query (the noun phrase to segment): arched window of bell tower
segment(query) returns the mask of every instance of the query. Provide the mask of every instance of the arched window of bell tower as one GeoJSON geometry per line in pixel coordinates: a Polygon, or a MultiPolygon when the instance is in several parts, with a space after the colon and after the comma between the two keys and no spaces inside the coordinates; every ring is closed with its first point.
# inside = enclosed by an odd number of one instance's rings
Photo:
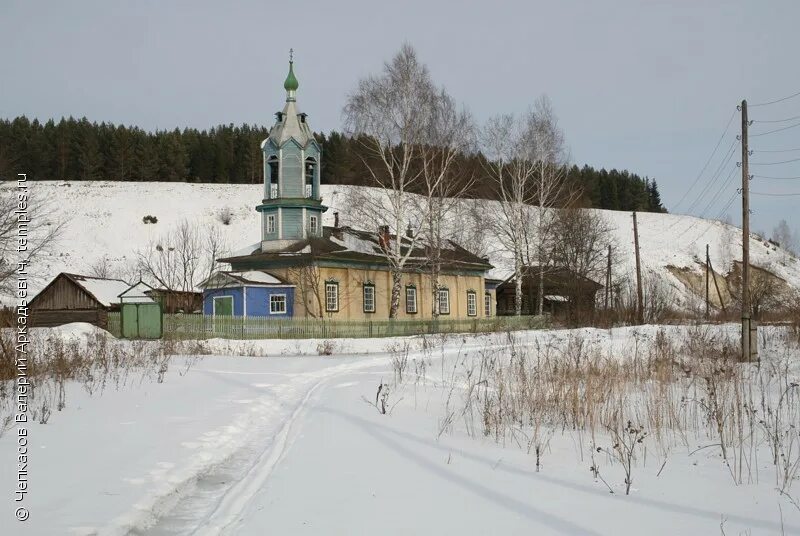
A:
{"type": "Polygon", "coordinates": [[[276,156],[272,156],[268,159],[268,163],[270,174],[270,179],[269,198],[274,199],[278,197],[279,162],[276,156]]]}
{"type": "Polygon", "coordinates": [[[312,157],[307,157],[305,163],[305,198],[311,198],[315,197],[314,187],[316,170],[317,164],[316,160],[312,157]]]}

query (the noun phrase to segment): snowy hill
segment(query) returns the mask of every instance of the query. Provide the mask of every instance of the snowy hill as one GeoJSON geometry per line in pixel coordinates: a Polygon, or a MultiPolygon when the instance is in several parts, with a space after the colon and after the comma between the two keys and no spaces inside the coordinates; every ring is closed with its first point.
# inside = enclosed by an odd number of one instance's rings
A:
{"type": "MultiPolygon", "coordinates": [[[[66,221],[65,234],[31,270],[42,277],[33,290],[37,291],[58,272],[88,273],[104,257],[115,275],[131,277],[135,251],[174,228],[180,221],[187,219],[203,229],[213,226],[226,238],[232,252],[259,241],[259,214],[253,209],[262,197],[262,185],[223,185],[176,183],[53,182],[32,183],[31,198],[46,199],[55,206],[66,221]],[[155,216],[157,223],[143,223],[144,216],[155,216]]],[[[682,306],[698,304],[697,284],[694,293],[686,287],[702,273],[706,247],[709,243],[712,263],[717,274],[727,274],[741,258],[741,230],[724,223],[681,215],[640,213],[639,226],[643,272],[654,274],[676,290],[675,297],[682,306]]],[[[755,239],[751,243],[751,262],[783,279],[791,287],[800,289],[800,261],[774,245],[755,239]]],[[[631,213],[599,210],[614,230],[615,278],[634,273],[634,253],[631,213]]],[[[322,185],[323,203],[330,207],[324,217],[324,225],[333,225],[333,212],[340,211],[342,223],[358,226],[358,217],[347,207],[348,191],[355,187],[322,185]]],[[[496,267],[490,275],[502,279],[511,274],[509,259],[491,236],[480,232],[482,244],[464,244],[484,251],[496,267]]],[[[491,213],[494,203],[481,200],[480,212],[491,213]]],[[[456,240],[470,241],[461,235],[456,240]]]]}

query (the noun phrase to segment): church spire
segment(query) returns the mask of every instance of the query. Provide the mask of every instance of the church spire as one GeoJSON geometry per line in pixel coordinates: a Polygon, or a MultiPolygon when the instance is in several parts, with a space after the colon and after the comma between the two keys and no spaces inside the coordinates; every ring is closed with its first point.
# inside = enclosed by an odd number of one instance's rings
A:
{"type": "Polygon", "coordinates": [[[294,74],[293,69],[293,49],[290,49],[289,64],[289,70],[288,74],[284,83],[284,88],[287,92],[287,101],[295,101],[295,93],[299,86],[298,82],[294,74]]]}

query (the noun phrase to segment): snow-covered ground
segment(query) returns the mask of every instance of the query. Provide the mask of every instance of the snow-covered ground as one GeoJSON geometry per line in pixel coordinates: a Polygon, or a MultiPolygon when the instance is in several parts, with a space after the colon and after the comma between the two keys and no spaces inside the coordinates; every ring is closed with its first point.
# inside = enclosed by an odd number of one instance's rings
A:
{"type": "MultiPolygon", "coordinates": [[[[67,224],[60,242],[31,269],[39,278],[31,290],[35,292],[60,271],[86,273],[105,256],[112,270],[131,277],[134,252],[171,230],[184,218],[204,229],[213,226],[223,235],[233,252],[260,240],[259,214],[254,210],[263,194],[261,185],[228,185],[220,184],[92,182],[32,182],[31,198],[51,201],[67,224]],[[145,216],[155,216],[156,224],[142,222],[145,216]]],[[[700,275],[705,260],[705,246],[709,243],[712,262],[717,273],[726,274],[741,257],[741,231],[729,224],[682,215],[642,213],[638,215],[643,271],[656,273],[676,289],[678,299],[687,305],[698,298],[666,267],[688,268],[700,275]]],[[[800,288],[800,261],[779,248],[759,240],[751,240],[751,263],[768,269],[795,288],[800,288]]],[[[618,263],[615,267],[616,276],[631,275],[634,269],[632,220],[630,212],[599,211],[614,230],[612,238],[618,263]]],[[[333,212],[340,212],[342,224],[358,225],[357,209],[348,207],[348,190],[355,187],[322,185],[323,203],[331,208],[324,215],[324,225],[333,225],[333,212]]],[[[482,233],[483,245],[496,269],[489,275],[503,279],[511,274],[509,255],[500,248],[496,238],[482,233]]],[[[493,202],[482,201],[482,212],[489,213],[495,209],[493,202]]],[[[379,191],[372,189],[371,195],[380,195],[379,191]]],[[[465,213],[467,202],[460,202],[465,213]]]]}
{"type": "MultiPolygon", "coordinates": [[[[457,534],[633,534],[800,534],[800,510],[775,490],[774,472],[766,454],[758,458],[760,480],[735,486],[712,438],[690,438],[687,446],[672,448],[665,459],[649,438],[636,461],[632,494],[625,496],[622,467],[605,453],[597,455],[607,486],[591,474],[587,440],[569,429],[555,431],[538,473],[524,446],[470,433],[460,417],[444,428],[448,400],[461,397],[461,361],[484,354],[507,360],[509,351],[506,335],[431,339],[340,340],[331,357],[315,356],[317,341],[249,341],[238,349],[249,356],[206,356],[186,369],[183,357],[176,357],[163,383],[144,382],[90,396],[78,385],[68,385],[67,406],[44,425],[30,425],[30,520],[21,524],[0,516],[1,534],[255,534],[457,534]],[[404,383],[394,383],[392,359],[408,343],[409,368],[404,383]],[[390,414],[382,415],[372,404],[380,383],[391,383],[390,414]],[[414,369],[427,360],[425,372],[414,369]]],[[[520,348],[563,347],[573,339],[611,359],[624,360],[653,346],[661,329],[668,340],[680,340],[695,333],[687,326],[646,327],[519,332],[520,348]]],[[[14,435],[0,436],[0,482],[13,482],[14,435]]],[[[722,341],[735,338],[737,325],[709,327],[722,341]]],[[[92,334],[92,328],[67,326],[51,331],[61,336],[92,334]]],[[[231,342],[212,340],[207,348],[213,352],[236,352],[231,342]]],[[[800,354],[789,359],[795,378],[800,372],[800,354]]],[[[763,328],[772,342],[781,339],[777,328],[763,328]]],[[[793,497],[800,495],[800,482],[794,482],[793,497]]]]}

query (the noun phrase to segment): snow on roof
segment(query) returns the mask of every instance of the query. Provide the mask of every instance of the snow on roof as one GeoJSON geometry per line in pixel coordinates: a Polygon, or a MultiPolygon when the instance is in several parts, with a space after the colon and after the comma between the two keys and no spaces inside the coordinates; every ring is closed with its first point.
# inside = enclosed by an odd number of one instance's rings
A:
{"type": "Polygon", "coordinates": [[[121,303],[118,296],[130,287],[125,281],[114,279],[97,278],[72,274],[67,274],[70,278],[92,295],[103,305],[107,307],[121,303]]]}
{"type": "Polygon", "coordinates": [[[125,303],[155,303],[155,301],[145,293],[154,289],[145,283],[140,281],[119,294],[118,299],[125,303]]]}
{"type": "Polygon", "coordinates": [[[276,277],[268,273],[261,271],[246,271],[244,272],[231,272],[231,274],[239,277],[250,282],[266,284],[282,284],[283,282],[276,277]]]}
{"type": "Polygon", "coordinates": [[[243,285],[254,286],[265,286],[272,285],[284,287],[293,287],[294,285],[275,276],[266,272],[257,270],[249,271],[219,271],[214,273],[207,279],[200,283],[200,287],[206,289],[224,288],[234,286],[234,287],[243,285]]]}
{"type": "Polygon", "coordinates": [[[231,257],[242,256],[250,255],[260,248],[262,242],[257,242],[255,243],[240,249],[230,254],[231,257]]]}
{"type": "Polygon", "coordinates": [[[374,255],[376,254],[376,246],[375,242],[363,239],[355,234],[346,230],[342,234],[342,238],[340,239],[332,234],[330,240],[335,243],[344,247],[348,250],[363,254],[374,255]]]}
{"type": "Polygon", "coordinates": [[[567,302],[569,301],[568,297],[563,296],[559,295],[545,295],[544,298],[550,301],[559,302],[567,302]]]}

